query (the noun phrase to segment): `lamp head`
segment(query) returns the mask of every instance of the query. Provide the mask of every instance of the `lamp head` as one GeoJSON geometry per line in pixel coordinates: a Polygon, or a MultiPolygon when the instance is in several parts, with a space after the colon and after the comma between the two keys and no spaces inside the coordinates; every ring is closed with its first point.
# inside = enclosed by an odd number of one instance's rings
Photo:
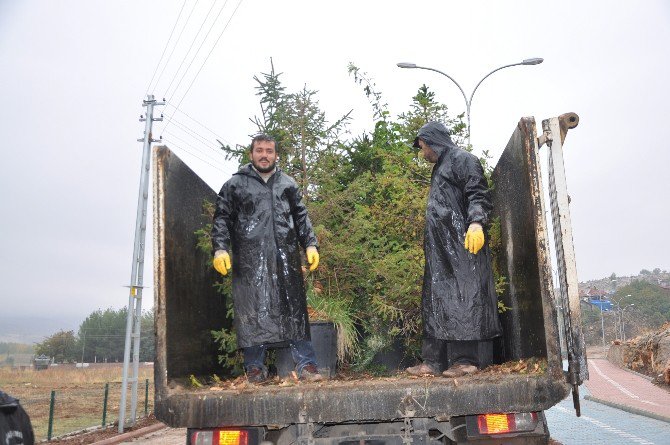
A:
{"type": "Polygon", "coordinates": [[[417,67],[416,64],[412,63],[400,62],[401,63],[397,63],[397,66],[401,68],[415,68],[417,67]]]}
{"type": "Polygon", "coordinates": [[[529,58],[531,59],[526,59],[522,61],[522,64],[525,65],[537,65],[542,63],[544,59],[542,58],[529,58]]]}

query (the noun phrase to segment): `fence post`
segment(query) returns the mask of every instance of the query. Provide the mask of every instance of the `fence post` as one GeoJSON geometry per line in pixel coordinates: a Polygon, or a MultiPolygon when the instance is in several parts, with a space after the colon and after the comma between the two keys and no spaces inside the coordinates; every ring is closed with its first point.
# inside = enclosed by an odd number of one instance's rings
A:
{"type": "Polygon", "coordinates": [[[51,394],[50,401],[49,418],[48,425],[47,440],[50,441],[52,437],[53,427],[53,419],[54,411],[55,399],[55,395],[56,391],[52,389],[51,394]]]}
{"type": "Polygon", "coordinates": [[[106,383],[105,385],[104,398],[103,405],[102,426],[104,428],[106,424],[107,407],[108,397],[109,387],[109,383],[106,383]]]}
{"type": "Polygon", "coordinates": [[[149,383],[149,379],[146,379],[145,382],[145,405],[144,409],[145,413],[145,417],[149,416],[148,415],[148,401],[149,383]]]}

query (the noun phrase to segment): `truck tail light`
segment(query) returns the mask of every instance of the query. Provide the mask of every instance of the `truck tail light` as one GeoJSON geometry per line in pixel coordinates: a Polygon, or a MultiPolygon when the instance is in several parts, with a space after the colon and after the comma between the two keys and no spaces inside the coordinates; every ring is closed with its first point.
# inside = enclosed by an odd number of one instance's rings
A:
{"type": "Polygon", "coordinates": [[[197,430],[191,432],[190,441],[191,445],[249,445],[249,436],[247,431],[243,430],[214,429],[212,430],[197,430]]]}
{"type": "Polygon", "coordinates": [[[478,429],[480,434],[501,434],[514,432],[533,431],[538,424],[537,413],[534,412],[530,413],[491,414],[486,414],[477,416],[477,421],[478,429]]]}

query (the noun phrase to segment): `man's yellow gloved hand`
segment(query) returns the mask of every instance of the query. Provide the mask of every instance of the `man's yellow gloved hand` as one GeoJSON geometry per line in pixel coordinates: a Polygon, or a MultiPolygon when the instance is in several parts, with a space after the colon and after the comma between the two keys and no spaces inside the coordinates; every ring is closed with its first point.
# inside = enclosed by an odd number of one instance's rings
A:
{"type": "Polygon", "coordinates": [[[215,251],[215,256],[213,261],[213,265],[216,270],[223,275],[226,276],[231,269],[231,263],[230,256],[227,251],[221,250],[215,251]]]}
{"type": "Polygon", "coordinates": [[[471,223],[465,236],[465,249],[469,251],[470,253],[475,254],[483,247],[485,238],[484,237],[483,229],[481,224],[477,223],[471,223]]]}
{"type": "Polygon", "coordinates": [[[316,270],[318,266],[320,257],[317,248],[314,246],[311,246],[307,247],[306,252],[307,260],[310,265],[310,266],[309,270],[312,271],[316,270]]]}

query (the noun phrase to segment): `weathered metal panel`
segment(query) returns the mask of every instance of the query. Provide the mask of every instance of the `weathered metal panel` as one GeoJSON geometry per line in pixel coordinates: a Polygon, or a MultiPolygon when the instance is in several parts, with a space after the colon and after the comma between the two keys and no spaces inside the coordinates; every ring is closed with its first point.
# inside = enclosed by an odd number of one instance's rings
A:
{"type": "Polygon", "coordinates": [[[155,323],[157,336],[155,369],[157,401],[165,391],[170,380],[191,375],[209,375],[222,371],[217,362],[218,353],[210,331],[221,328],[225,319],[225,302],[223,296],[217,293],[214,286],[218,274],[208,263],[211,254],[202,252],[197,248],[195,231],[212,222],[202,215],[204,199],[215,203],[216,193],[173,153],[166,147],[155,147],[154,152],[154,251],[155,323]]]}
{"type": "Polygon", "coordinates": [[[501,316],[504,332],[504,356],[507,361],[533,357],[547,357],[551,373],[557,378],[562,378],[562,369],[556,312],[553,296],[553,288],[543,198],[542,181],[534,118],[528,117],[521,120],[509,141],[493,173],[494,188],[493,192],[494,216],[500,218],[503,255],[498,256],[498,269],[507,277],[509,284],[501,298],[505,305],[512,308],[501,316]]]}
{"type": "Polygon", "coordinates": [[[238,391],[176,391],[156,407],[156,417],[173,427],[198,427],[260,425],[284,425],[309,422],[356,422],[400,419],[404,417],[435,417],[443,421],[453,416],[489,412],[524,412],[548,409],[566,396],[570,388],[564,383],[553,379],[548,375],[537,376],[509,375],[489,376],[479,375],[455,380],[438,378],[361,381],[348,382],[334,381],[318,384],[302,384],[292,387],[264,386],[238,391]]]}

